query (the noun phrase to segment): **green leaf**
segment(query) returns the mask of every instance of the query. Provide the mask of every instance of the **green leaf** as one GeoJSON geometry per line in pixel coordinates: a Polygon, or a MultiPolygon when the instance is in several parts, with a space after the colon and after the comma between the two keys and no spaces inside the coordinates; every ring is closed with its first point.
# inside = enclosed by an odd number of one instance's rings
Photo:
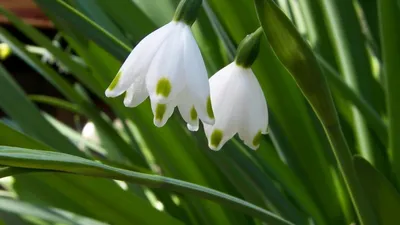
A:
{"type": "MultiPolygon", "coordinates": [[[[59,48],[53,45],[52,41],[47,38],[46,36],[36,29],[23,21],[15,15],[1,7],[0,8],[0,13],[4,15],[14,26],[38,45],[44,47],[55,59],[59,61],[65,66],[66,66],[75,78],[84,84],[92,91],[95,93],[103,95],[103,90],[98,82],[97,84],[95,77],[93,76],[81,65],[72,60],[70,56],[59,48]]],[[[10,41],[14,40],[11,37],[10,41]]]]}
{"type": "Polygon", "coordinates": [[[325,223],[323,217],[321,217],[319,210],[316,204],[313,200],[311,196],[307,191],[300,178],[296,176],[293,172],[279,157],[276,151],[273,147],[271,143],[266,142],[264,145],[265,147],[260,151],[251,154],[256,162],[262,167],[264,171],[280,184],[295,202],[302,207],[304,211],[313,216],[315,220],[323,224],[325,223]]]}
{"type": "MultiPolygon", "coordinates": [[[[317,210],[324,215],[312,215],[316,218],[324,218],[327,214],[331,214],[333,218],[337,218],[341,213],[340,205],[337,200],[335,191],[333,188],[333,181],[324,148],[324,143],[326,140],[318,138],[319,128],[313,125],[313,121],[315,117],[309,110],[308,106],[292,78],[276,57],[270,47],[265,45],[265,41],[262,40],[259,56],[252,68],[265,94],[269,106],[270,114],[275,115],[276,120],[282,128],[282,135],[289,141],[285,144],[290,145],[290,149],[286,148],[281,149],[283,153],[288,160],[290,165],[299,177],[303,177],[302,181],[318,206],[317,210]],[[303,150],[308,148],[308,152],[303,150]]],[[[253,5],[250,1],[243,1],[235,2],[224,0],[210,0],[209,3],[228,33],[232,38],[235,43],[239,43],[246,35],[255,31],[260,26],[253,5]]]]}
{"type": "MultiPolygon", "coordinates": [[[[360,0],[359,3],[363,11],[363,15],[365,16],[365,21],[368,27],[368,29],[370,37],[367,38],[369,38],[373,48],[374,48],[375,54],[378,54],[378,58],[380,56],[381,42],[379,29],[380,27],[378,17],[378,0],[360,0]]],[[[396,2],[395,4],[394,2],[393,7],[396,7],[396,2]]]]}
{"type": "Polygon", "coordinates": [[[0,211],[3,211],[12,213],[17,214],[24,217],[27,216],[31,216],[42,219],[46,221],[61,224],[81,225],[85,224],[90,225],[98,225],[105,224],[100,222],[87,218],[73,214],[69,212],[58,209],[50,208],[46,208],[28,203],[28,202],[19,201],[11,198],[0,197],[0,211]]]}
{"type": "Polygon", "coordinates": [[[216,32],[212,24],[212,22],[208,17],[204,9],[200,9],[197,21],[192,26],[193,33],[199,46],[201,51],[210,76],[215,73],[225,65],[222,53],[222,48],[216,32]]]}
{"type": "Polygon", "coordinates": [[[82,114],[81,110],[79,108],[76,104],[71,103],[62,99],[57,98],[49,96],[41,95],[28,95],[29,99],[33,101],[33,102],[50,105],[57,108],[64,109],[77,114],[82,114]]]}
{"type": "Polygon", "coordinates": [[[330,66],[324,59],[317,55],[317,58],[320,64],[326,71],[325,75],[332,89],[336,89],[338,95],[339,95],[344,99],[352,103],[360,112],[363,116],[370,127],[374,130],[376,135],[378,136],[382,143],[386,146],[388,145],[388,128],[386,123],[382,120],[377,111],[364,99],[360,96],[355,93],[342,79],[335,69],[330,66]]]}
{"type": "MultiPolygon", "coordinates": [[[[21,133],[8,126],[2,122],[0,122],[0,133],[3,135],[0,135],[0,144],[3,145],[15,146],[29,148],[36,148],[44,150],[53,150],[53,149],[39,140],[28,136],[21,133]]],[[[46,122],[46,120],[43,121],[46,122]]]]}
{"type": "Polygon", "coordinates": [[[15,176],[15,180],[14,188],[20,197],[24,200],[48,206],[49,205],[76,213],[102,221],[114,224],[145,224],[149,225],[154,224],[182,224],[180,221],[152,207],[148,201],[130,192],[122,190],[114,181],[80,176],[49,173],[47,174],[37,174],[21,175],[15,176]],[[131,210],[140,208],[140,210],[131,210]]]}
{"type": "Polygon", "coordinates": [[[383,71],[386,82],[387,96],[389,131],[389,156],[391,160],[392,169],[397,177],[397,185],[400,186],[400,141],[399,137],[400,129],[400,107],[397,100],[400,98],[400,92],[399,88],[400,83],[400,79],[398,75],[400,70],[400,62],[399,58],[400,46],[400,9],[397,7],[395,2],[390,0],[379,0],[379,15],[381,32],[383,63],[383,71]]]}
{"type": "MultiPolygon", "coordinates": [[[[149,104],[145,101],[141,106],[134,109],[125,109],[115,108],[122,114],[131,119],[136,124],[140,131],[153,156],[166,174],[204,185],[213,185],[213,187],[223,190],[224,188],[220,177],[221,175],[211,163],[198,148],[193,149],[195,144],[190,136],[179,123],[170,119],[167,125],[161,129],[157,129],[153,126],[152,117],[149,104]],[[185,138],[181,135],[174,135],[182,132],[185,138]],[[186,149],[192,149],[194,150],[189,153],[186,149]]],[[[236,222],[238,217],[244,217],[240,214],[234,215],[229,215],[221,208],[213,203],[205,202],[198,203],[190,200],[191,204],[196,208],[196,212],[201,216],[205,223],[211,220],[219,224],[231,224],[236,222]]],[[[84,54],[90,65],[100,75],[104,75],[108,71],[117,71],[120,64],[114,61],[104,64],[101,58],[96,57],[100,51],[97,49],[95,54],[90,54],[86,51],[92,51],[93,43],[89,42],[82,42],[80,45],[80,54],[84,54]]],[[[71,35],[71,27],[76,25],[70,24],[64,20],[59,20],[58,16],[52,14],[58,14],[56,10],[51,10],[53,2],[46,5],[47,1],[42,2],[38,1],[45,10],[57,23],[71,35]]],[[[113,55],[120,59],[124,59],[129,53],[130,49],[124,47],[124,46],[112,36],[110,43],[113,43],[114,49],[124,49],[125,53],[122,58],[121,55],[113,55]]],[[[105,35],[100,35],[93,37],[93,32],[89,29],[79,29],[85,32],[85,36],[95,41],[100,46],[104,46],[98,40],[105,35]]],[[[84,24],[88,19],[80,15],[78,17],[85,21],[80,22],[84,24]]],[[[111,82],[112,78],[110,77],[107,82],[111,82]]],[[[95,26],[90,29],[99,29],[95,26]]],[[[109,37],[108,33],[104,36],[109,37]]],[[[115,51],[109,52],[115,54],[115,51]]],[[[91,21],[89,24],[94,25],[91,21]]],[[[101,32],[106,32],[102,29],[101,32]]]]}
{"type": "Polygon", "coordinates": [[[101,46],[121,60],[124,60],[128,53],[131,49],[122,42],[107,32],[101,27],[67,4],[60,0],[51,1],[43,0],[35,0],[36,3],[41,7],[46,9],[51,12],[57,12],[58,18],[68,18],[67,23],[72,27],[80,31],[85,31],[89,38],[96,42],[101,46]],[[119,48],[115,48],[115,43],[121,46],[119,48]]]}
{"type": "Polygon", "coordinates": [[[148,18],[150,18],[156,26],[161,26],[172,20],[176,7],[179,1],[180,0],[166,0],[162,1],[156,0],[147,0],[145,1],[136,1],[134,2],[137,6],[139,8],[146,14],[148,18]]]}
{"type": "Polygon", "coordinates": [[[14,214],[2,212],[0,212],[0,219],[1,217],[0,224],[3,225],[7,225],[11,224],[16,225],[32,225],[32,223],[28,223],[25,219],[24,221],[20,216],[14,214]]]}
{"type": "MultiPolygon", "coordinates": [[[[228,157],[232,158],[232,163],[239,168],[240,172],[238,173],[231,173],[230,170],[226,170],[227,176],[236,176],[241,173],[248,175],[249,182],[245,182],[245,186],[249,186],[249,183],[255,183],[253,185],[259,188],[261,192],[258,196],[263,195],[270,201],[271,208],[275,208],[283,217],[288,219],[296,224],[307,224],[308,220],[302,212],[281,192],[280,192],[273,179],[266,174],[264,170],[256,162],[254,158],[247,154],[247,150],[235,140],[234,140],[231,148],[223,153],[228,157]],[[263,179],[259,178],[263,177],[263,179]]],[[[249,189],[248,192],[252,192],[252,187],[246,187],[249,189]]],[[[302,187],[297,186],[298,190],[302,187]]],[[[282,172],[281,168],[278,169],[282,172]]]]}
{"type": "MultiPolygon", "coordinates": [[[[66,1],[71,3],[70,6],[71,6],[75,9],[79,10],[82,14],[84,14],[89,18],[94,21],[100,26],[106,30],[124,43],[128,44],[129,40],[126,38],[121,29],[123,27],[117,27],[115,23],[108,16],[102,9],[99,5],[97,1],[89,0],[87,1],[73,0],[66,1]]],[[[124,14],[122,13],[120,12],[120,14],[124,14]]]]}
{"type": "Polygon", "coordinates": [[[389,181],[366,160],[362,157],[356,156],[354,160],[355,167],[359,178],[365,190],[371,201],[371,205],[376,213],[378,220],[378,224],[383,225],[393,225],[397,224],[400,219],[400,214],[398,213],[400,210],[400,197],[399,193],[389,181]]]}
{"type": "Polygon", "coordinates": [[[10,74],[0,64],[0,108],[6,112],[25,132],[43,142],[54,148],[57,148],[64,152],[77,155],[83,155],[70,141],[63,136],[46,121],[32,102],[29,101],[24,94],[23,90],[13,81],[10,74]],[[18,105],[14,103],[18,101],[18,105]]]}
{"type": "Polygon", "coordinates": [[[75,90],[73,88],[64,78],[49,67],[40,62],[40,60],[36,58],[25,50],[22,43],[21,43],[13,37],[4,29],[0,28],[0,39],[6,41],[19,56],[26,61],[38,72],[58,89],[69,100],[77,104],[85,115],[97,125],[100,131],[104,133],[104,137],[108,139],[114,146],[132,162],[143,167],[147,166],[140,154],[136,151],[132,151],[131,146],[126,143],[113,128],[111,124],[103,118],[101,116],[95,105],[87,98],[83,96],[75,90]]]}
{"type": "MultiPolygon", "coordinates": [[[[116,224],[130,224],[133,222],[140,224],[158,224],[163,223],[179,224],[179,221],[151,207],[149,203],[141,198],[128,192],[124,191],[112,181],[72,176],[47,174],[49,175],[31,175],[20,175],[15,178],[16,182],[14,188],[21,198],[30,202],[40,203],[43,205],[50,205],[83,215],[116,224]],[[141,211],[132,211],[131,209],[140,207],[141,211]],[[103,193],[111,193],[106,195],[103,193]]],[[[4,144],[29,148],[35,148],[53,151],[53,149],[7,126],[0,123],[0,145],[4,144]]],[[[31,171],[17,170],[21,168],[15,168],[10,171],[10,169],[4,169],[0,174],[5,175],[11,175],[12,172],[18,174],[31,171]]]]}
{"type": "Polygon", "coordinates": [[[96,3],[100,5],[100,6],[118,25],[120,27],[125,31],[127,37],[129,37],[136,42],[140,40],[145,36],[151,32],[156,29],[156,26],[133,1],[129,0],[120,0],[115,2],[107,1],[97,1],[96,3]]]}
{"type": "MultiPolygon", "coordinates": [[[[354,169],[350,151],[343,134],[332,98],[326,81],[319,66],[316,58],[308,44],[303,39],[291,22],[272,0],[255,0],[258,16],[270,45],[280,60],[291,74],[318,116],[324,128],[329,139],[341,172],[345,180],[350,195],[362,224],[376,224],[374,216],[372,211],[357,179],[354,169]]],[[[335,217],[330,218],[335,220],[335,217]]]]}
{"type": "Polygon", "coordinates": [[[44,151],[4,146],[0,146],[0,164],[8,166],[46,170],[55,171],[91,176],[109,178],[128,181],[152,187],[163,188],[183,193],[193,194],[199,197],[206,198],[237,209],[259,218],[268,223],[279,225],[287,225],[291,223],[263,209],[242,200],[215,190],[207,188],[194,184],[170,178],[160,176],[144,174],[112,167],[105,165],[79,157],[62,153],[44,151]]]}
{"type": "MultiPolygon", "coordinates": [[[[367,50],[364,42],[365,38],[354,6],[351,1],[339,1],[335,2],[328,0],[319,0],[320,7],[323,12],[330,36],[332,42],[335,49],[335,53],[339,68],[346,82],[353,90],[367,101],[379,112],[384,111],[383,89],[377,81],[373,78],[372,68],[367,50]]],[[[364,120],[358,110],[353,107],[353,116],[354,130],[358,147],[357,150],[367,159],[379,168],[383,167],[385,163],[378,152],[372,150],[375,146],[364,120]]]]}

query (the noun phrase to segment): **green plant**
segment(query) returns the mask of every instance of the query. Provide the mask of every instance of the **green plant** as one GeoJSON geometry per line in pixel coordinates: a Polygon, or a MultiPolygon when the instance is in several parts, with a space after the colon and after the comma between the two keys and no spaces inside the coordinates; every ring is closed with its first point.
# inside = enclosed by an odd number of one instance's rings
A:
{"type": "Polygon", "coordinates": [[[210,76],[234,60],[236,48],[247,35],[262,27],[264,31],[258,56],[252,67],[267,99],[269,110],[269,135],[263,136],[259,150],[253,151],[235,137],[218,152],[210,151],[202,127],[196,133],[188,132],[182,119],[174,114],[162,129],[153,126],[153,117],[148,99],[136,108],[124,108],[122,97],[110,99],[103,94],[132,48],[147,34],[170,21],[179,0],[120,0],[116,1],[90,0],[34,0],[48,16],[73,51],[64,51],[40,32],[0,6],[0,13],[38,47],[27,46],[0,27],[0,40],[8,45],[15,54],[52,84],[65,98],[60,99],[49,96],[31,96],[24,93],[4,66],[0,65],[0,107],[10,119],[0,121],[0,177],[14,177],[11,183],[0,181],[5,186],[4,196],[0,197],[0,220],[6,224],[206,224],[346,224],[398,224],[400,207],[399,184],[400,109],[397,103],[400,65],[400,6],[396,0],[280,0],[275,2],[271,0],[205,0],[192,29],[205,61],[210,76]],[[47,104],[70,112],[93,123],[99,140],[93,141],[37,108],[36,103],[47,104]],[[73,84],[33,53],[46,54],[79,82],[73,84]],[[113,117],[108,116],[97,107],[90,96],[95,96],[111,109],[113,117]]]}

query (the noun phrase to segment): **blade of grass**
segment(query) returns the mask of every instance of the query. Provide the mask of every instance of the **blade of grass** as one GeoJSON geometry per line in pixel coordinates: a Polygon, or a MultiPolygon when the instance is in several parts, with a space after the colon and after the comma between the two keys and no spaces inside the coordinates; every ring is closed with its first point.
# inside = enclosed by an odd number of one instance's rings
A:
{"type": "Polygon", "coordinates": [[[325,74],[328,81],[332,88],[337,89],[337,93],[341,95],[341,97],[352,103],[360,112],[365,119],[369,126],[374,130],[376,134],[380,139],[383,144],[387,146],[388,144],[388,130],[387,126],[373,107],[371,107],[369,103],[360,96],[355,93],[340,77],[337,71],[324,60],[321,56],[317,55],[317,58],[321,66],[327,71],[325,74]]]}
{"type": "Polygon", "coordinates": [[[89,118],[100,128],[100,132],[104,132],[106,138],[108,138],[110,142],[114,144],[119,151],[123,154],[133,163],[139,166],[146,167],[146,164],[141,156],[137,152],[133,151],[130,147],[118,134],[112,126],[100,116],[99,112],[93,104],[89,100],[84,98],[77,92],[73,89],[71,85],[66,82],[67,81],[49,67],[40,62],[40,60],[27,52],[22,43],[21,43],[13,37],[6,31],[2,28],[0,28],[0,39],[8,43],[12,47],[13,51],[29,64],[34,69],[55,86],[68,100],[77,104],[88,118],[89,118]]]}
{"type": "Polygon", "coordinates": [[[107,32],[101,27],[97,24],[87,18],[81,13],[70,6],[64,2],[60,0],[51,1],[43,0],[34,0],[38,5],[43,8],[53,12],[57,12],[57,16],[60,18],[68,18],[69,25],[77,29],[85,32],[90,34],[90,38],[119,59],[120,60],[124,60],[127,56],[126,52],[131,50],[128,46],[107,32]],[[120,48],[115,48],[115,43],[121,46],[120,48]]]}
{"type": "Polygon", "coordinates": [[[25,96],[22,89],[11,79],[11,76],[0,63],[0,108],[14,120],[25,132],[43,142],[46,143],[54,148],[58,148],[62,151],[68,153],[83,156],[83,155],[69,140],[64,137],[43,118],[39,111],[25,96]],[[18,105],[14,103],[18,101],[18,105]]]}
{"type": "MultiPolygon", "coordinates": [[[[319,19],[323,17],[322,11],[318,2],[314,0],[306,0],[302,1],[299,1],[300,7],[304,17],[305,23],[307,28],[307,32],[306,37],[315,52],[322,56],[337,72],[338,68],[334,54],[334,49],[329,39],[329,36],[327,28],[323,20],[319,19]]],[[[340,114],[349,124],[353,124],[353,120],[351,108],[349,106],[347,101],[343,100],[341,96],[339,91],[335,88],[332,89],[334,99],[337,107],[340,114]]],[[[354,138],[346,134],[347,142],[352,143],[354,138]]],[[[328,72],[323,68],[324,73],[328,72]]],[[[352,221],[350,218],[349,223],[352,221]]]]}
{"type": "MultiPolygon", "coordinates": [[[[317,203],[319,212],[326,218],[329,213],[333,219],[342,213],[333,186],[333,180],[328,167],[329,163],[325,155],[323,140],[318,138],[317,130],[312,121],[315,115],[311,114],[304,98],[289,74],[276,57],[272,50],[262,41],[258,58],[252,68],[258,79],[267,99],[270,111],[274,114],[277,122],[281,125],[284,135],[287,139],[293,151],[283,149],[286,156],[292,159],[290,165],[298,176],[303,178],[303,182],[313,199],[317,203]],[[308,152],[303,150],[308,148],[308,152]]],[[[255,12],[254,7],[250,1],[243,1],[235,2],[224,0],[208,0],[209,4],[217,14],[219,20],[235,43],[239,43],[245,36],[258,28],[259,24],[255,12]]]]}
{"type": "MultiPolygon", "coordinates": [[[[140,128],[140,132],[144,134],[146,144],[148,144],[150,149],[165,173],[177,177],[201,184],[206,185],[213,185],[213,187],[218,187],[222,189],[221,183],[220,174],[215,172],[215,168],[197,148],[189,154],[186,150],[195,146],[189,135],[185,135],[185,141],[182,141],[182,135],[178,136],[175,133],[186,133],[183,129],[171,120],[168,122],[161,134],[159,129],[155,129],[152,123],[151,112],[149,111],[150,107],[147,103],[145,103],[133,110],[126,110],[122,112],[128,112],[130,118],[136,123],[138,128],[140,128]]],[[[191,205],[196,208],[204,223],[208,221],[214,221],[219,224],[229,224],[236,223],[236,218],[243,215],[225,213],[223,209],[213,203],[200,201],[201,205],[196,201],[191,201],[191,205]]],[[[47,1],[42,2],[38,1],[43,9],[64,29],[71,30],[70,27],[75,27],[75,24],[70,24],[64,20],[57,20],[58,14],[54,7],[53,2],[50,3],[50,9],[47,1]],[[51,14],[57,13],[57,16],[51,14]]],[[[113,61],[105,65],[101,62],[100,66],[108,71],[117,71],[120,64],[113,61]]],[[[130,49],[122,46],[117,42],[115,47],[118,48],[126,49],[125,58],[129,53],[130,49]]],[[[91,42],[82,43],[84,50],[86,50],[94,45],[91,42]]],[[[93,33],[90,29],[86,29],[86,37],[92,38],[93,33]]],[[[79,14],[86,22],[88,19],[79,14]]],[[[111,82],[111,75],[107,82],[111,82]]],[[[98,37],[92,39],[97,41],[98,37]]],[[[91,66],[96,67],[97,63],[91,66]]],[[[124,57],[118,57],[122,60],[124,57]]],[[[109,37],[109,33],[105,36],[109,37]]],[[[93,24],[91,21],[89,24],[93,24]]]]}
{"type": "Polygon", "coordinates": [[[183,224],[182,222],[152,207],[150,203],[141,197],[129,192],[122,190],[114,181],[102,179],[55,173],[53,172],[46,174],[32,174],[15,176],[15,181],[14,188],[22,200],[44,205],[49,205],[60,208],[112,224],[142,224],[146,225],[157,224],[183,224]],[[133,209],[141,209],[139,210],[131,210],[133,209]]]}
{"type": "Polygon", "coordinates": [[[106,224],[91,219],[79,216],[63,210],[50,208],[46,208],[28,203],[28,202],[19,201],[11,198],[0,197],[0,210],[3,211],[12,213],[17,214],[23,216],[31,216],[42,219],[46,221],[59,224],[84,225],[84,224],[89,225],[97,225],[106,224]]]}
{"type": "Polygon", "coordinates": [[[57,108],[64,109],[71,112],[78,114],[82,114],[82,113],[79,107],[75,104],[69,102],[62,99],[57,98],[49,96],[41,95],[29,95],[28,98],[32,101],[38,103],[49,105],[50,105],[57,108]]]}
{"type": "MultiPolygon", "coordinates": [[[[287,198],[278,188],[274,182],[262,169],[247,153],[247,149],[240,145],[238,141],[236,140],[231,143],[232,147],[231,147],[229,152],[224,152],[228,157],[232,158],[232,160],[237,166],[237,167],[242,169],[245,174],[248,174],[250,180],[257,186],[258,186],[263,194],[268,200],[272,206],[274,208],[284,217],[296,224],[308,224],[308,219],[303,212],[302,212],[291,202],[287,198]],[[263,177],[263,179],[259,178],[263,177]]],[[[258,151],[265,151],[263,143],[258,151]]]]}
{"type": "Polygon", "coordinates": [[[16,28],[28,37],[35,43],[40,46],[44,47],[54,58],[61,62],[65,65],[75,78],[87,86],[90,90],[99,95],[104,95],[103,91],[104,92],[99,83],[97,83],[95,78],[83,66],[72,60],[70,56],[59,48],[53,45],[52,41],[48,39],[45,35],[19,18],[14,14],[0,6],[0,13],[4,15],[16,28]]]}
{"type": "Polygon", "coordinates": [[[395,2],[390,0],[379,0],[379,15],[381,32],[383,63],[383,70],[386,83],[389,130],[389,156],[391,161],[392,169],[395,174],[398,187],[400,187],[400,141],[399,137],[400,129],[400,106],[398,102],[400,95],[400,91],[399,87],[400,83],[399,73],[400,69],[400,62],[399,58],[400,46],[399,39],[400,41],[400,11],[395,2]]]}
{"type": "Polygon", "coordinates": [[[134,165],[127,165],[123,163],[114,162],[111,157],[107,153],[106,146],[101,145],[93,141],[83,137],[82,134],[69,127],[60,121],[49,115],[45,113],[44,117],[61,133],[79,146],[84,146],[84,148],[90,148],[91,151],[84,150],[89,157],[89,154],[92,158],[106,164],[117,165],[119,167],[123,167],[132,170],[145,173],[154,173],[146,168],[141,167],[134,165]],[[96,152],[94,155],[92,151],[96,152]]]}
{"type": "MultiPolygon", "coordinates": [[[[368,31],[371,36],[372,40],[371,41],[376,54],[378,54],[379,59],[380,57],[381,42],[379,28],[378,9],[377,11],[378,5],[378,0],[360,0],[358,1],[363,11],[363,15],[365,18],[365,22],[367,26],[368,31]]],[[[394,7],[396,7],[395,5],[394,3],[394,7]]]]}
{"type": "Polygon", "coordinates": [[[357,156],[354,159],[355,167],[359,178],[363,185],[371,200],[371,205],[374,209],[377,215],[378,221],[380,225],[393,225],[400,221],[400,214],[398,213],[400,210],[400,197],[399,193],[393,185],[378,171],[367,161],[361,157],[357,156]]]}
{"type": "Polygon", "coordinates": [[[193,33],[199,46],[201,51],[210,76],[215,73],[221,68],[225,65],[224,62],[221,49],[221,45],[217,35],[204,9],[200,9],[196,23],[192,27],[193,33]]]}
{"type": "MultiPolygon", "coordinates": [[[[334,2],[329,0],[319,0],[327,25],[336,54],[337,61],[345,80],[348,85],[367,101],[371,103],[374,108],[381,112],[382,95],[382,90],[373,77],[370,62],[364,42],[365,38],[362,33],[353,3],[350,1],[338,1],[334,2]]],[[[382,164],[376,153],[373,150],[374,144],[373,144],[364,119],[356,108],[353,107],[353,113],[355,132],[357,140],[358,149],[363,156],[375,165],[382,164]]]]}
{"type": "Polygon", "coordinates": [[[8,166],[56,171],[91,176],[110,178],[138,183],[148,186],[168,189],[184,193],[192,194],[227,205],[257,217],[269,223],[279,225],[287,225],[291,223],[263,209],[242,200],[215,190],[190,183],[170,178],[153,175],[148,175],[107,166],[93,161],[87,160],[83,158],[61,153],[10,147],[4,146],[0,146],[0,164],[8,166]]]}
{"type": "Polygon", "coordinates": [[[3,145],[13,146],[17,146],[16,143],[19,143],[18,147],[33,148],[38,148],[44,150],[53,150],[51,147],[38,140],[28,136],[24,135],[8,126],[4,123],[0,121],[0,133],[3,135],[0,135],[0,144],[3,145]]]}
{"type": "MultiPolygon", "coordinates": [[[[226,143],[225,151],[221,151],[217,153],[211,152],[207,152],[207,156],[214,162],[231,182],[233,186],[237,188],[245,200],[250,202],[259,206],[265,206],[278,213],[290,221],[296,224],[305,224],[305,218],[295,206],[290,202],[286,198],[278,189],[266,174],[262,174],[264,173],[250,161],[246,155],[241,153],[243,147],[235,141],[235,144],[231,143],[226,143]],[[232,156],[236,154],[236,158],[232,156]]],[[[207,148],[206,145],[207,142],[204,135],[196,135],[204,147],[202,148],[207,148]]]]}
{"type": "Polygon", "coordinates": [[[100,5],[100,6],[119,26],[119,27],[123,28],[127,36],[131,39],[137,42],[145,36],[151,32],[156,29],[156,26],[134,2],[130,0],[120,0],[118,1],[97,1],[96,3],[100,5]],[[120,13],[122,12],[130,12],[128,13],[120,13]]]}
{"type": "Polygon", "coordinates": [[[317,206],[310,195],[307,191],[302,182],[284,162],[280,158],[275,149],[273,148],[272,143],[265,142],[265,147],[262,151],[252,152],[250,153],[254,159],[263,169],[267,173],[280,184],[285,191],[293,198],[296,204],[300,206],[300,208],[312,216],[316,223],[321,224],[327,224],[324,217],[321,216],[319,210],[317,206]]]}
{"type": "MultiPolygon", "coordinates": [[[[115,111],[121,120],[123,126],[125,131],[129,137],[131,146],[134,150],[138,151],[137,146],[135,139],[127,127],[126,122],[126,116],[124,116],[120,113],[122,104],[120,102],[118,105],[114,99],[105,98],[104,93],[104,89],[109,85],[104,83],[104,80],[99,79],[103,76],[95,76],[103,74],[105,70],[100,70],[102,71],[96,74],[92,74],[69,58],[67,54],[63,52],[58,48],[55,47],[50,40],[30,25],[26,24],[20,19],[13,14],[6,10],[0,8],[0,12],[6,16],[10,21],[14,23],[17,28],[23,33],[32,39],[36,44],[43,46],[61,62],[66,66],[75,78],[84,84],[100,98],[104,100],[108,103],[115,108],[120,109],[115,111]]],[[[102,66],[103,62],[96,64],[102,66]]],[[[126,155],[129,153],[125,151],[126,155]]],[[[102,122],[100,119],[98,122],[102,122]]],[[[116,139],[115,135],[113,139],[116,139]]],[[[75,33],[80,33],[78,32],[72,32],[75,33]]],[[[108,139],[107,135],[105,138],[108,139]]],[[[128,148],[124,147],[128,150],[128,148]]]]}
{"type": "MultiPolygon", "coordinates": [[[[31,174],[28,176],[20,176],[16,177],[15,190],[22,199],[46,205],[51,205],[94,218],[110,222],[114,224],[131,224],[132,222],[140,224],[158,224],[163,223],[180,224],[180,222],[152,208],[148,202],[123,190],[114,183],[110,181],[72,176],[55,175],[39,176],[31,174]],[[140,211],[131,211],[135,208],[140,208],[140,211]],[[86,198],[86,202],[81,200],[86,198]],[[104,193],[110,193],[105,196],[104,193]]],[[[14,130],[7,126],[0,123],[0,145],[9,145],[30,148],[44,149],[50,151],[54,151],[54,149],[34,139],[14,130]]],[[[10,175],[8,170],[3,173],[3,175],[10,175]]],[[[21,173],[21,170],[15,171],[14,172],[21,173]]]]}
{"type": "Polygon", "coordinates": [[[343,135],[336,110],[333,101],[327,82],[320,69],[316,58],[308,44],[303,39],[291,22],[272,0],[255,0],[258,16],[270,45],[280,60],[285,66],[297,83],[297,84],[313,108],[325,130],[327,136],[330,142],[338,164],[359,217],[361,224],[376,224],[376,219],[360,184],[355,174],[354,167],[349,148],[343,135]]]}
{"type": "Polygon", "coordinates": [[[154,24],[159,27],[165,24],[170,21],[174,14],[176,7],[179,2],[179,0],[166,0],[159,2],[161,1],[155,0],[148,0],[144,1],[134,1],[135,5],[142,10],[147,17],[152,20],[154,24]]]}
{"type": "Polygon", "coordinates": [[[235,56],[236,48],[229,37],[222,25],[213,11],[206,0],[204,0],[203,3],[203,7],[205,12],[210,20],[211,24],[213,27],[217,35],[221,41],[224,48],[226,52],[228,61],[232,61],[233,60],[235,56]]]}
{"type": "MultiPolygon", "coordinates": [[[[95,22],[119,40],[126,44],[129,44],[129,41],[123,33],[121,29],[123,27],[117,27],[115,23],[108,16],[102,9],[99,5],[98,2],[102,2],[100,1],[93,1],[69,0],[66,2],[69,2],[71,7],[79,11],[95,22]]],[[[122,12],[127,9],[125,9],[119,13],[124,14],[122,12]]]]}

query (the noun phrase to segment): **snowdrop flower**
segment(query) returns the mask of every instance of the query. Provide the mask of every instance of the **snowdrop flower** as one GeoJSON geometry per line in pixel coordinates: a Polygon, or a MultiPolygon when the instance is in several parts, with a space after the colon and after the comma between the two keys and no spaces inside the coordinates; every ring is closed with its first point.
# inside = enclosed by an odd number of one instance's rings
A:
{"type": "Polygon", "coordinates": [[[250,67],[253,63],[258,53],[260,38],[263,30],[258,30],[243,40],[239,47],[237,56],[234,62],[222,69],[209,79],[210,85],[211,99],[215,117],[215,125],[204,124],[205,132],[209,143],[209,147],[213,150],[218,150],[230,139],[238,132],[240,138],[248,146],[254,150],[258,148],[261,140],[262,134],[267,134],[268,118],[268,113],[267,104],[262,90],[258,81],[250,67]]]}
{"type": "Polygon", "coordinates": [[[199,125],[199,117],[205,124],[214,124],[214,117],[210,97],[208,79],[206,68],[201,54],[190,28],[191,24],[195,21],[197,9],[201,6],[201,1],[183,1],[178,7],[174,20],[153,32],[143,39],[133,50],[125,61],[114,79],[108,88],[105,93],[107,97],[117,97],[126,91],[124,102],[125,106],[130,107],[134,107],[140,104],[148,97],[150,97],[152,110],[154,115],[154,124],[159,127],[163,126],[171,116],[177,105],[183,119],[187,122],[189,130],[196,131],[199,125]]]}

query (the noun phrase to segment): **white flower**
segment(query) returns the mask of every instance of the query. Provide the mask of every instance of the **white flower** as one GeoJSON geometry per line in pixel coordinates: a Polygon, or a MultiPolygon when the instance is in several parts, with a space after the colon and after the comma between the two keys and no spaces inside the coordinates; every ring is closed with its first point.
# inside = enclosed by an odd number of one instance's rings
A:
{"type": "Polygon", "coordinates": [[[251,69],[242,67],[234,62],[222,69],[210,78],[211,99],[215,117],[215,125],[210,125],[204,124],[205,132],[208,139],[209,148],[213,150],[218,150],[230,139],[238,132],[240,138],[247,145],[254,150],[258,148],[261,140],[262,134],[267,134],[268,118],[268,113],[267,104],[262,90],[257,79],[251,69]]]}
{"type": "Polygon", "coordinates": [[[149,96],[151,101],[152,110],[154,115],[154,124],[159,127],[163,126],[173,113],[175,107],[178,106],[181,115],[188,124],[188,128],[193,131],[198,130],[198,117],[205,123],[210,124],[214,124],[214,118],[211,104],[207,72],[199,49],[191,31],[190,26],[182,22],[176,21],[172,21],[148,35],[136,46],[125,61],[111,84],[105,93],[107,97],[115,97],[120,95],[126,91],[124,102],[125,106],[130,107],[134,107],[140,104],[149,96]]]}

